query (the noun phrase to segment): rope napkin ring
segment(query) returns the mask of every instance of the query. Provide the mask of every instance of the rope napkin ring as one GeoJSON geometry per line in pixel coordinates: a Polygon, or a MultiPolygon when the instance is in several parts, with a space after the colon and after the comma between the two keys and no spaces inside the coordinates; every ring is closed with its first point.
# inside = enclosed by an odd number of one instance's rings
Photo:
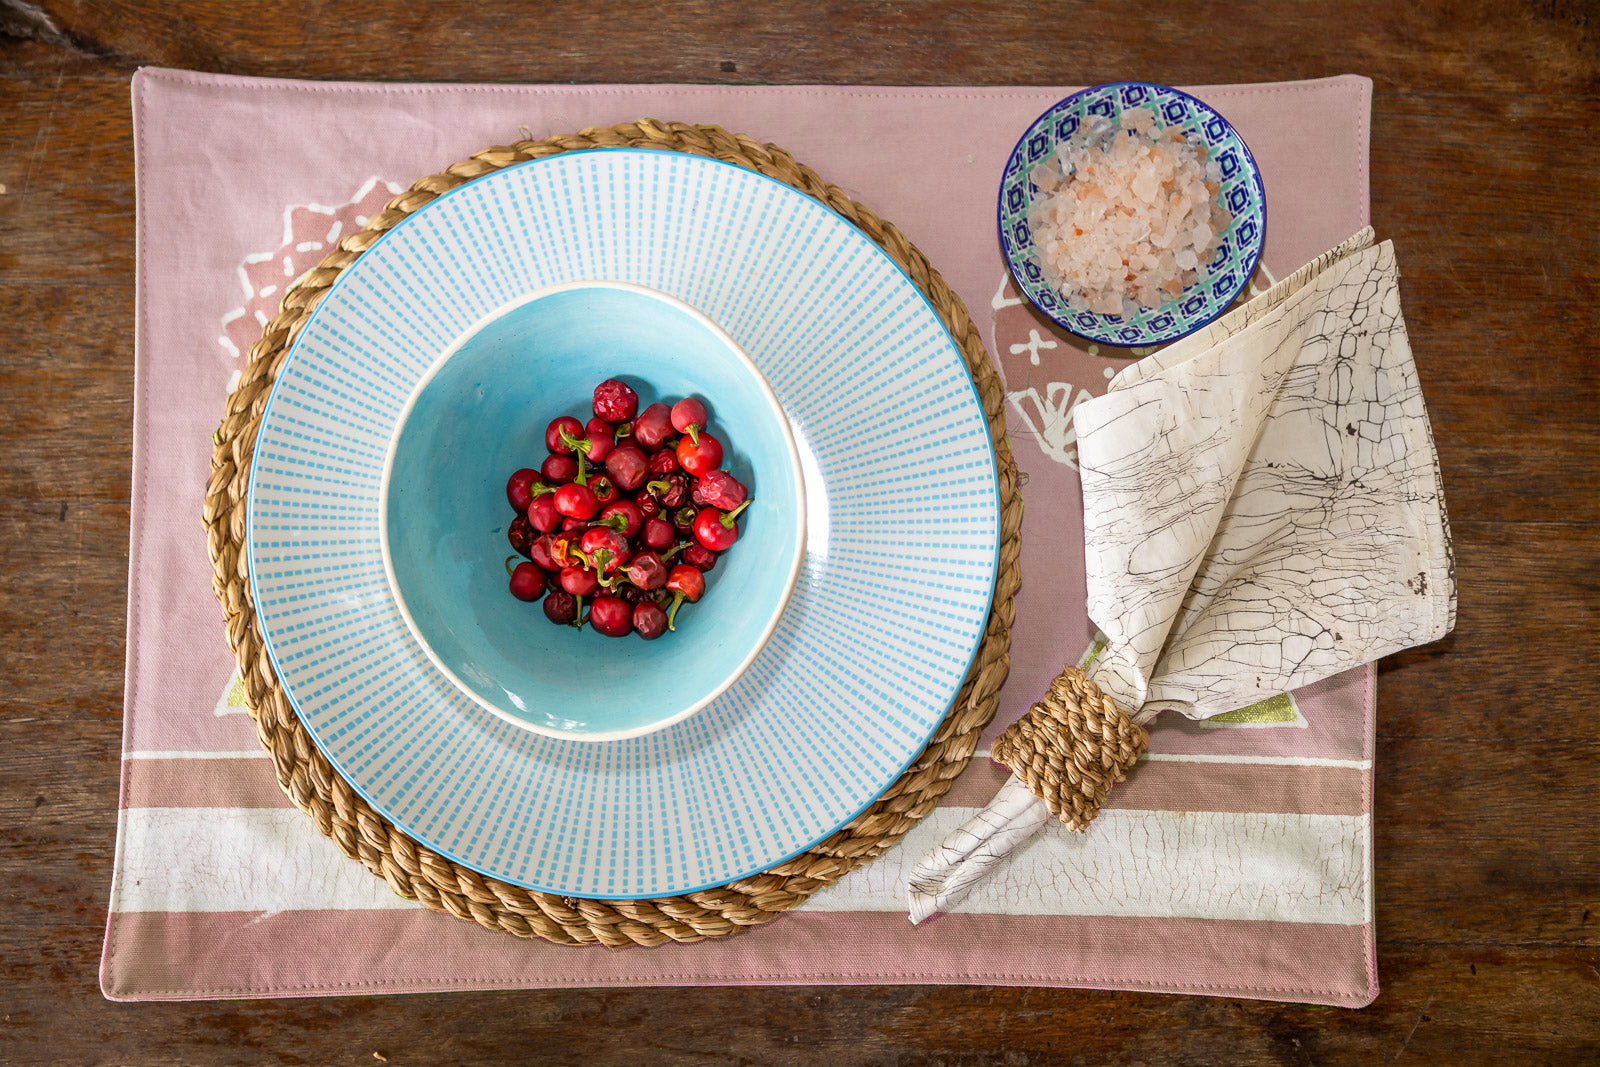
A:
{"type": "Polygon", "coordinates": [[[992,759],[1005,766],[1022,780],[1030,792],[1046,801],[1050,814],[1074,831],[1083,832],[1099,812],[1113,784],[1122,782],[1146,750],[1149,733],[1111,700],[1081,668],[1068,666],[1053,680],[1045,697],[995,739],[991,748],[992,759]]]}

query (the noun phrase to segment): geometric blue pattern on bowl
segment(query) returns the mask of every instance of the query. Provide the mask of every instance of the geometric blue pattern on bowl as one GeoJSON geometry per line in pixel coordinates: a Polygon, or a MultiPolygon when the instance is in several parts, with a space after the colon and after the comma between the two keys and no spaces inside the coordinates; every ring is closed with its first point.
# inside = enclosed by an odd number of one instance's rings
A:
{"type": "Polygon", "coordinates": [[[983,412],[959,350],[919,290],[873,241],[814,199],[750,170],[684,153],[612,149],[566,153],[505,168],[447,193],[407,217],[339,276],[292,347],[268,400],[253,460],[246,536],[256,614],[278,677],[316,744],[359,793],[418,841],[473,869],[529,888],[581,897],[626,898],[682,893],[748,876],[798,853],[846,824],[896,779],[938,727],[972,661],[987,620],[1000,540],[996,464],[983,412]],[[437,358],[495,310],[550,285],[593,280],[626,282],[671,294],[725,330],[761,371],[791,423],[804,477],[806,548],[799,578],[770,639],[736,682],[699,713],[647,736],[580,742],[531,732],[493,715],[460,691],[431,662],[401,616],[385,575],[379,520],[384,459],[406,401],[437,358]]]}
{"type": "Polygon", "coordinates": [[[1225,119],[1205,103],[1174,88],[1145,82],[1118,82],[1088,88],[1063,99],[1037,118],[1022,136],[1004,168],[998,199],[998,227],[1003,253],[1016,284],[1025,297],[1062,328],[1095,342],[1123,346],[1148,346],[1177,340],[1219,317],[1245,288],[1259,261],[1265,238],[1265,193],[1258,168],[1245,142],[1225,119]],[[1073,136],[1086,115],[1095,114],[1117,121],[1124,108],[1150,106],[1158,127],[1179,126],[1192,141],[1204,141],[1219,163],[1223,176],[1219,198],[1235,218],[1222,235],[1215,265],[1231,258],[1248,267],[1228,273],[1229,287],[1199,282],[1156,309],[1140,309],[1132,319],[1073,310],[1049,287],[1034,260],[1031,236],[1026,220],[1037,194],[1030,181],[1033,168],[1052,156],[1057,145],[1073,136]]]}

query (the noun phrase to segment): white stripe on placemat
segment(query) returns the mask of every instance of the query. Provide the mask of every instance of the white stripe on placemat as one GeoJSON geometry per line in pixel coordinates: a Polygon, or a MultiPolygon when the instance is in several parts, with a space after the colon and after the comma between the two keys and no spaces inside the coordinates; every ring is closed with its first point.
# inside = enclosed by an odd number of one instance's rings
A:
{"type": "Polygon", "coordinates": [[[1372,767],[1372,760],[1290,756],[1210,754],[1158,753],[1147,752],[1141,758],[1149,761],[1166,762],[1249,764],[1316,767],[1338,767],[1364,770],[1372,767]]]}
{"type": "MultiPolygon", "coordinates": [[[[1367,901],[1369,816],[1123,810],[1104,809],[1086,833],[1076,834],[1054,821],[973,891],[959,906],[963,913],[1034,915],[1105,915],[1359,924],[1370,920],[1367,901]]],[[[974,813],[974,809],[937,809],[913,828],[893,850],[815,895],[803,908],[833,911],[903,910],[905,878],[916,861],[974,813]]]]}
{"type": "MultiPolygon", "coordinates": [[[[1081,836],[1054,824],[1016,855],[997,875],[977,887],[960,908],[969,914],[1104,915],[1358,924],[1369,920],[1366,899],[1369,816],[1108,810],[1081,836]]],[[[111,907],[117,911],[262,911],[413,908],[319,834],[303,814],[293,809],[129,808],[121,812],[122,864],[111,907]]],[[[976,809],[952,808],[933,811],[896,847],[807,902],[806,910],[835,912],[891,912],[904,909],[904,878],[915,861],[976,809]]]]}
{"type": "Polygon", "coordinates": [[[292,808],[129,808],[119,812],[120,862],[112,896],[113,912],[169,911],[276,911],[319,909],[380,909],[421,907],[396,896],[384,882],[347,857],[301,812],[292,808]]]}

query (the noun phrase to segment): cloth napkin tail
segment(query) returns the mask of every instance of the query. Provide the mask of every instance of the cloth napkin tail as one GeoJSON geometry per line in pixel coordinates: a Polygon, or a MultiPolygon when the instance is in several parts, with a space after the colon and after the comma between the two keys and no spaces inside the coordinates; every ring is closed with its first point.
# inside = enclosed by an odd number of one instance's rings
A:
{"type": "Polygon", "coordinates": [[[987,807],[951,833],[911,871],[907,884],[909,919],[915,926],[944,912],[962,901],[975,885],[1045,826],[1051,816],[1045,801],[1031,793],[1021,779],[1013,773],[987,807]]]}

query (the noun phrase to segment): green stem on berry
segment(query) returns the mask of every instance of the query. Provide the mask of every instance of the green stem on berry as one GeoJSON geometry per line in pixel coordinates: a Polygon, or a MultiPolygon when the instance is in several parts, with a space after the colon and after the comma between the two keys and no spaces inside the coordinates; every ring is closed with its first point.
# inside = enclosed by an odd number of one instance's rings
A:
{"type": "Polygon", "coordinates": [[[618,424],[614,431],[615,438],[619,441],[632,435],[632,426],[631,421],[626,421],[618,424]]]}
{"type": "Polygon", "coordinates": [[[691,542],[686,541],[680,543],[662,555],[663,562],[670,560],[674,555],[688,547],[691,542]]]}
{"type": "Polygon", "coordinates": [[[580,438],[573,435],[566,427],[562,426],[559,431],[561,441],[576,452],[586,455],[592,445],[586,438],[580,438]]]}
{"type": "Polygon", "coordinates": [[[747,499],[733,509],[723,514],[720,521],[725,527],[730,529],[734,527],[734,522],[739,513],[749,506],[751,500],[747,499]]]}
{"type": "Polygon", "coordinates": [[[574,622],[568,625],[581,629],[585,622],[587,621],[583,613],[583,595],[577,595],[575,599],[575,607],[574,622]]]}
{"type": "Polygon", "coordinates": [[[517,555],[512,555],[505,558],[504,566],[508,576],[513,575],[513,568],[512,561],[518,559],[517,555]]]}
{"type": "Polygon", "coordinates": [[[647,482],[645,486],[646,491],[650,492],[658,497],[668,492],[671,488],[670,482],[664,479],[658,479],[647,482]]]}
{"type": "Polygon", "coordinates": [[[583,486],[587,486],[588,476],[586,465],[586,458],[591,447],[591,443],[585,438],[576,438],[564,425],[560,430],[560,439],[577,454],[578,470],[577,476],[573,479],[574,483],[583,486]]]}
{"type": "Polygon", "coordinates": [[[676,592],[671,606],[668,611],[668,629],[675,632],[675,615],[681,604],[685,598],[685,594],[681,592],[676,592]]]}
{"type": "Polygon", "coordinates": [[[697,423],[691,423],[683,430],[689,437],[693,446],[698,447],[698,433],[703,427],[697,423]]]}

